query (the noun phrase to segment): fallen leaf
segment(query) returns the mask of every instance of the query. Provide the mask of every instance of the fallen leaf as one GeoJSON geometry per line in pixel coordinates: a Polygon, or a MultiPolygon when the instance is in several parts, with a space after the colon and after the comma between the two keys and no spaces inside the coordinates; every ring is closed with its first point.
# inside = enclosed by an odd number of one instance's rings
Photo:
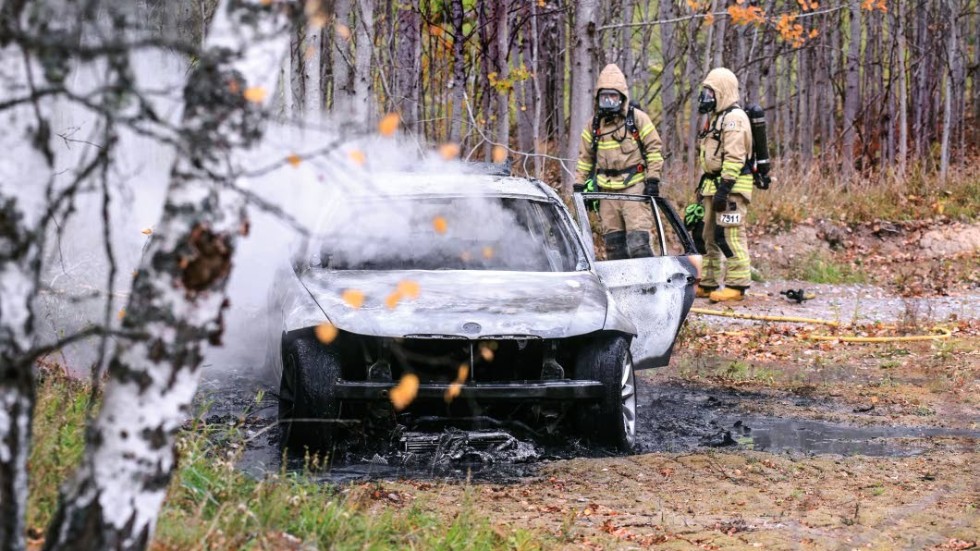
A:
{"type": "Polygon", "coordinates": [[[504,146],[497,145],[492,148],[492,161],[497,164],[502,163],[506,160],[508,155],[507,150],[504,146]]]}
{"type": "Polygon", "coordinates": [[[420,291],[420,286],[416,281],[408,280],[403,280],[397,284],[397,292],[405,297],[405,298],[414,299],[418,298],[420,291]]]}
{"type": "Polygon", "coordinates": [[[287,156],[286,160],[290,165],[294,167],[298,167],[301,163],[302,159],[298,154],[292,154],[287,156]]]}
{"type": "Polygon", "coordinates": [[[389,113],[383,117],[379,123],[379,132],[382,136],[389,137],[395,134],[398,128],[400,121],[400,116],[396,113],[389,113]]]}
{"type": "Polygon", "coordinates": [[[389,398],[395,410],[400,411],[404,409],[413,402],[417,395],[419,386],[419,378],[413,373],[406,373],[401,378],[399,382],[389,393],[389,398]]]}
{"type": "Polygon", "coordinates": [[[315,328],[315,335],[319,341],[325,344],[330,344],[335,340],[339,332],[335,326],[329,323],[322,323],[315,328]]]}
{"type": "Polygon", "coordinates": [[[440,234],[445,234],[448,228],[447,220],[442,216],[438,216],[433,219],[433,227],[436,232],[440,234]]]}
{"type": "Polygon", "coordinates": [[[342,300],[352,308],[357,309],[361,308],[363,306],[365,298],[363,292],[353,289],[348,289],[342,292],[342,300]]]}
{"type": "Polygon", "coordinates": [[[267,95],[267,91],[262,87],[249,87],[244,91],[243,96],[247,101],[254,103],[260,103],[266,99],[267,95]]]}
{"type": "Polygon", "coordinates": [[[439,152],[442,158],[447,161],[455,159],[460,155],[461,149],[459,145],[455,143],[444,143],[439,148],[439,152]]]}
{"type": "Polygon", "coordinates": [[[349,158],[356,164],[359,166],[363,166],[366,161],[366,156],[362,151],[354,149],[356,150],[351,150],[348,154],[349,158]]]}

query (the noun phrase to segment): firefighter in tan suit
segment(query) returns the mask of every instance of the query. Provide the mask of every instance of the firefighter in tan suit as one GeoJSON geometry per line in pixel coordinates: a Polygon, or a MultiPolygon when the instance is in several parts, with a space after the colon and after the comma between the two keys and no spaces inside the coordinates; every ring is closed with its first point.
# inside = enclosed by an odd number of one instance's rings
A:
{"type": "Polygon", "coordinates": [[[711,114],[699,138],[699,159],[703,174],[699,188],[699,194],[705,211],[703,237],[706,247],[701,282],[695,294],[699,297],[707,297],[713,302],[740,301],[751,284],[751,267],[745,232],[747,208],[751,200],[753,185],[753,177],[749,160],[753,152],[752,134],[748,115],[738,104],[739,98],[737,78],[729,69],[717,68],[709,72],[702,84],[703,88],[698,99],[698,111],[703,114],[711,114]]]}
{"type": "MultiPolygon", "coordinates": [[[[609,64],[601,71],[596,84],[596,110],[591,127],[583,130],[576,179],[577,189],[629,194],[659,195],[659,185],[663,161],[661,139],[648,115],[630,105],[626,77],[615,64],[609,64]]],[[[651,232],[654,222],[649,201],[600,201],[599,214],[607,260],[652,256],[651,232]]]]}

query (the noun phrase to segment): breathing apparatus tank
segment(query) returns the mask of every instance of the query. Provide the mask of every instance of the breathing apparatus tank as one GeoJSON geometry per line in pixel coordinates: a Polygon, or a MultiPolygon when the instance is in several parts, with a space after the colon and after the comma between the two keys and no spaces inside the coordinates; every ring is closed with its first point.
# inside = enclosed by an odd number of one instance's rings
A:
{"type": "Polygon", "coordinates": [[[747,107],[746,112],[749,117],[753,142],[753,157],[754,161],[753,172],[755,187],[764,190],[769,189],[771,181],[769,174],[770,168],[770,162],[767,141],[767,134],[764,110],[757,104],[752,104],[747,107]]]}

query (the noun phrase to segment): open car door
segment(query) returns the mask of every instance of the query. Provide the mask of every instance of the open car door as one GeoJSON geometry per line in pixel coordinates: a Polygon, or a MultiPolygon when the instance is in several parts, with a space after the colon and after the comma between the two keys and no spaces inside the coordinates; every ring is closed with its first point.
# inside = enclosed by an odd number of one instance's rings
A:
{"type": "Polygon", "coordinates": [[[701,257],[676,212],[664,198],[614,193],[574,193],[574,201],[579,227],[588,252],[594,258],[597,273],[613,296],[616,310],[631,321],[638,331],[632,342],[631,351],[635,369],[667,366],[680,326],[690,311],[694,298],[694,286],[700,276],[701,257]],[[648,203],[653,212],[655,222],[651,232],[653,257],[607,261],[597,256],[592,227],[586,202],[597,201],[638,201],[648,203]]]}

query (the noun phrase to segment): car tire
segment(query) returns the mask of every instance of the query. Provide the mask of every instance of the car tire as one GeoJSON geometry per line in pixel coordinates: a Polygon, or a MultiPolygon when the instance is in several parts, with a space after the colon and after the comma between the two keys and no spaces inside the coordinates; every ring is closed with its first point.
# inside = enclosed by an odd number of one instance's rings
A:
{"type": "Polygon", "coordinates": [[[278,415],[282,432],[282,443],[289,449],[297,451],[305,448],[316,451],[327,451],[333,445],[342,405],[336,396],[336,385],[341,373],[339,355],[319,342],[311,331],[298,331],[285,334],[282,341],[282,375],[280,380],[279,407],[278,415]]]}
{"type": "Polygon", "coordinates": [[[602,398],[596,403],[580,405],[577,409],[577,422],[580,432],[592,442],[624,452],[629,452],[634,449],[636,440],[636,386],[629,338],[622,336],[605,336],[597,339],[585,347],[576,363],[576,378],[582,380],[597,380],[603,384],[602,398]]]}

